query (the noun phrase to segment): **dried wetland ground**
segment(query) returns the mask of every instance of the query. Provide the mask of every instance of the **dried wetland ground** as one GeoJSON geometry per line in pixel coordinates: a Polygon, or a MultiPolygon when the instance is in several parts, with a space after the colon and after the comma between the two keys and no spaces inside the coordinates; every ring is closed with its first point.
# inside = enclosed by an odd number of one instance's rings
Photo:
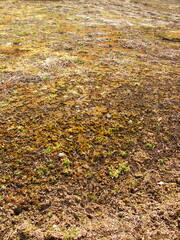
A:
{"type": "Polygon", "coordinates": [[[178,110],[179,98],[178,94],[180,37],[179,24],[179,1],[155,1],[91,0],[33,1],[17,1],[9,0],[0,2],[0,151],[0,239],[5,240],[111,240],[180,240],[179,230],[180,226],[180,210],[178,200],[178,186],[180,182],[178,156],[178,110]]]}

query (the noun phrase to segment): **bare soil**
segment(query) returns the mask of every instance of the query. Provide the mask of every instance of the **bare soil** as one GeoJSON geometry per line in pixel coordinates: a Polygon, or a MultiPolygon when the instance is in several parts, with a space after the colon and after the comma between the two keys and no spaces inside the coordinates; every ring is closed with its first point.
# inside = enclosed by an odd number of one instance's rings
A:
{"type": "Polygon", "coordinates": [[[149,1],[95,0],[28,1],[0,1],[0,145],[0,239],[5,240],[112,240],[180,240],[180,225],[179,186],[180,180],[178,159],[179,155],[179,50],[180,33],[179,26],[179,1],[149,1]]]}

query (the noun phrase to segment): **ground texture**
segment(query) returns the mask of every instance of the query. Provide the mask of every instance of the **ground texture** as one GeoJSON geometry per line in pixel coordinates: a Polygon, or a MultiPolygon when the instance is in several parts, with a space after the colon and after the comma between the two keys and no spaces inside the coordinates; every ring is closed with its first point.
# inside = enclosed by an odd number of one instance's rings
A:
{"type": "Polygon", "coordinates": [[[0,155],[0,239],[7,240],[75,240],[79,239],[90,240],[180,240],[179,229],[180,225],[178,195],[178,186],[180,182],[178,160],[178,90],[179,44],[180,38],[178,1],[169,1],[169,5],[152,1],[93,0],[31,1],[10,1],[0,1],[0,142],[1,146],[0,155]]]}

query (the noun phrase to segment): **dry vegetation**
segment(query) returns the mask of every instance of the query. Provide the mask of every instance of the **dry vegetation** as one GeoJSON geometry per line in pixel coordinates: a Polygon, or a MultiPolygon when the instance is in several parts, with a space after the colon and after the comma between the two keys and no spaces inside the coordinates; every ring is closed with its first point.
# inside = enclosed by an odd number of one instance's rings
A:
{"type": "Polygon", "coordinates": [[[180,36],[178,28],[179,20],[179,9],[177,5],[160,5],[157,1],[145,4],[141,1],[103,0],[91,0],[33,1],[0,1],[0,142],[1,146],[0,155],[0,240],[75,240],[79,239],[90,240],[178,240],[180,227],[178,197],[178,186],[180,182],[178,160],[178,88],[179,46],[180,36]]]}

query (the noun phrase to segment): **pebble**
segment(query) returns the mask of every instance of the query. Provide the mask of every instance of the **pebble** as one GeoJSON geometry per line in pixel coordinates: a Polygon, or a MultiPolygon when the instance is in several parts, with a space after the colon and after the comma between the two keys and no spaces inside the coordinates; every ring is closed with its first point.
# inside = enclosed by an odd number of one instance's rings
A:
{"type": "Polygon", "coordinates": [[[163,185],[165,183],[161,181],[156,184],[160,185],[163,185]]]}
{"type": "Polygon", "coordinates": [[[63,157],[67,155],[66,154],[62,152],[58,154],[59,157],[63,157]]]}

